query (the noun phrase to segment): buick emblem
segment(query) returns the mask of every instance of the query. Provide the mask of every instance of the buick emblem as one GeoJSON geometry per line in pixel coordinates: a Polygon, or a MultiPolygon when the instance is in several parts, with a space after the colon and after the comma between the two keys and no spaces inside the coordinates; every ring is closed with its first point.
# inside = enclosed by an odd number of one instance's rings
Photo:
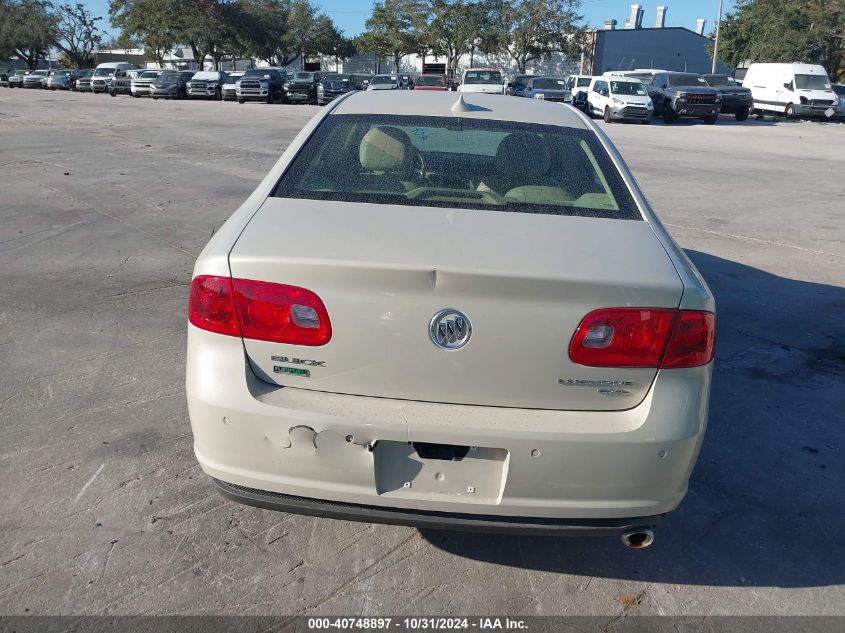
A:
{"type": "Polygon", "coordinates": [[[456,350],[465,346],[471,337],[472,331],[471,323],[468,317],[460,311],[453,309],[445,309],[436,313],[430,323],[430,338],[435,345],[445,350],[456,350]]]}

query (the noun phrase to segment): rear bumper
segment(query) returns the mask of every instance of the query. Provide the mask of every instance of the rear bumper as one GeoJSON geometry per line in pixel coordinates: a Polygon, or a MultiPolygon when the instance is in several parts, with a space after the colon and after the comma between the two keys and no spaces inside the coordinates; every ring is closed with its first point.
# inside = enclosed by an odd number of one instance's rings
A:
{"type": "Polygon", "coordinates": [[[189,325],[186,388],[196,456],[203,470],[216,480],[251,490],[222,486],[229,497],[255,505],[311,514],[315,503],[333,506],[331,516],[355,514],[359,520],[411,523],[415,525],[451,520],[449,527],[472,524],[469,519],[493,526],[490,517],[503,518],[523,531],[534,523],[559,531],[586,523],[619,531],[627,527],[649,525],[652,518],[673,510],[682,500],[705,432],[711,366],[682,370],[662,370],[643,403],[629,410],[607,412],[534,410],[431,403],[334,394],[279,387],[262,382],[251,371],[239,339],[212,334],[189,325]],[[495,460],[448,461],[418,457],[412,442],[477,447],[478,455],[496,454],[495,460]]]}
{"type": "Polygon", "coordinates": [[[442,529],[488,533],[577,536],[601,536],[621,533],[635,529],[656,527],[662,520],[663,516],[583,520],[576,519],[562,520],[546,518],[515,517],[426,511],[411,509],[403,510],[379,506],[370,506],[306,498],[259,490],[224,482],[214,479],[214,484],[224,497],[243,504],[272,510],[318,517],[396,525],[410,526],[426,529],[442,529]]]}

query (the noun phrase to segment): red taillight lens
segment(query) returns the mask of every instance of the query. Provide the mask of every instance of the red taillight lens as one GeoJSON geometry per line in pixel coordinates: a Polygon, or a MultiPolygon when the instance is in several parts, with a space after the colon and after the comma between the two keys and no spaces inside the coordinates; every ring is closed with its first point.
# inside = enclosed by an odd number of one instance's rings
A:
{"type": "Polygon", "coordinates": [[[234,279],[235,300],[244,338],[299,345],[316,346],[327,344],[331,337],[331,327],[327,311],[321,299],[312,291],[298,287],[250,280],[234,279]]]}
{"type": "Polygon", "coordinates": [[[569,347],[569,354],[572,361],[583,365],[600,367],[675,368],[700,366],[709,363],[713,358],[715,339],[715,316],[708,312],[667,309],[627,308],[599,309],[587,315],[578,326],[569,347]]]}
{"type": "Polygon", "coordinates": [[[622,308],[597,310],[587,315],[578,327],[571,342],[569,351],[572,361],[579,364],[602,367],[658,367],[666,346],[666,342],[676,315],[676,309],[622,308]]]}
{"type": "Polygon", "coordinates": [[[331,338],[331,325],[325,306],[320,298],[310,290],[293,286],[249,280],[209,276],[197,276],[192,283],[189,304],[189,321],[195,326],[208,331],[231,336],[240,336],[244,338],[297,345],[317,346],[326,344],[331,338]]]}
{"type": "Polygon", "coordinates": [[[713,313],[697,311],[679,311],[661,368],[672,368],[693,367],[707,364],[712,361],[715,349],[715,317],[713,313]]]}
{"type": "Polygon", "coordinates": [[[199,276],[193,279],[190,294],[188,311],[190,323],[201,329],[230,336],[241,336],[233,301],[233,293],[231,279],[227,277],[199,276]]]}

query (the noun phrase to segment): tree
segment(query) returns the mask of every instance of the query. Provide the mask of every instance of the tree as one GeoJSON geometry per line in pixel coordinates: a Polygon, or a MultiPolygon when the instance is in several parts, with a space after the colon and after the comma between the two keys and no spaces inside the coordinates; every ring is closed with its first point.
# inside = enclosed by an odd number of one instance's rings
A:
{"type": "Polygon", "coordinates": [[[389,55],[393,57],[395,71],[399,72],[401,59],[412,53],[418,52],[424,47],[421,42],[426,36],[428,8],[421,0],[384,0],[374,4],[372,14],[365,24],[366,30],[356,41],[356,45],[361,51],[374,53],[379,57],[389,55]]]}
{"type": "Polygon", "coordinates": [[[748,60],[763,62],[788,62],[801,61],[821,64],[834,79],[845,77],[845,4],[840,0],[737,0],[734,10],[727,15],[721,26],[719,46],[719,56],[734,67],[748,60]]]}
{"type": "Polygon", "coordinates": [[[72,66],[82,68],[90,65],[93,60],[93,50],[102,44],[102,37],[96,24],[102,17],[96,17],[80,3],[74,5],[66,4],[60,5],[56,10],[56,47],[60,49],[72,66]]]}
{"type": "Polygon", "coordinates": [[[503,48],[517,64],[520,73],[524,73],[527,63],[536,59],[549,57],[554,53],[560,53],[574,55],[580,54],[585,27],[580,23],[583,18],[577,12],[581,0],[521,0],[511,3],[501,0],[496,5],[496,23],[500,25],[500,34],[498,38],[503,44],[503,48]]]}
{"type": "Polygon", "coordinates": [[[110,0],[110,17],[113,25],[121,29],[121,34],[114,43],[117,48],[131,48],[135,45],[143,45],[146,54],[156,59],[162,68],[164,64],[164,57],[176,45],[179,35],[176,18],[179,8],[174,0],[110,0]]]}
{"type": "Polygon", "coordinates": [[[34,70],[39,60],[46,57],[50,47],[56,40],[56,20],[54,15],[49,11],[50,5],[42,0],[22,0],[3,5],[2,26],[0,26],[0,41],[4,42],[2,46],[13,50],[16,55],[25,61],[29,69],[34,70]]]}
{"type": "Polygon", "coordinates": [[[315,19],[314,26],[314,38],[312,45],[315,52],[333,57],[336,59],[347,59],[355,55],[356,49],[353,41],[345,37],[342,31],[340,31],[329,17],[325,15],[320,15],[315,19]]]}
{"type": "Polygon", "coordinates": [[[199,69],[203,68],[204,61],[207,56],[211,56],[217,66],[225,53],[222,49],[224,44],[231,40],[225,18],[223,4],[217,0],[181,0],[176,18],[175,31],[179,40],[187,44],[191,49],[199,69]]]}

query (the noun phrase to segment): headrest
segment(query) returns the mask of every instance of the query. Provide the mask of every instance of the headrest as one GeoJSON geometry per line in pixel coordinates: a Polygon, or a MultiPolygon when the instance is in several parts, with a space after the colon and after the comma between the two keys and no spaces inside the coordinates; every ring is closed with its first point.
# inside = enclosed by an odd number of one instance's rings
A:
{"type": "Polygon", "coordinates": [[[359,160],[363,168],[368,171],[375,172],[394,171],[405,164],[408,148],[410,144],[410,139],[405,132],[395,127],[383,126],[370,129],[364,136],[359,146],[359,160]]]}
{"type": "Polygon", "coordinates": [[[506,174],[517,175],[530,173],[537,174],[545,174],[551,166],[551,157],[547,142],[537,134],[525,132],[514,132],[505,137],[500,143],[496,155],[496,166],[498,171],[506,174]]]}

